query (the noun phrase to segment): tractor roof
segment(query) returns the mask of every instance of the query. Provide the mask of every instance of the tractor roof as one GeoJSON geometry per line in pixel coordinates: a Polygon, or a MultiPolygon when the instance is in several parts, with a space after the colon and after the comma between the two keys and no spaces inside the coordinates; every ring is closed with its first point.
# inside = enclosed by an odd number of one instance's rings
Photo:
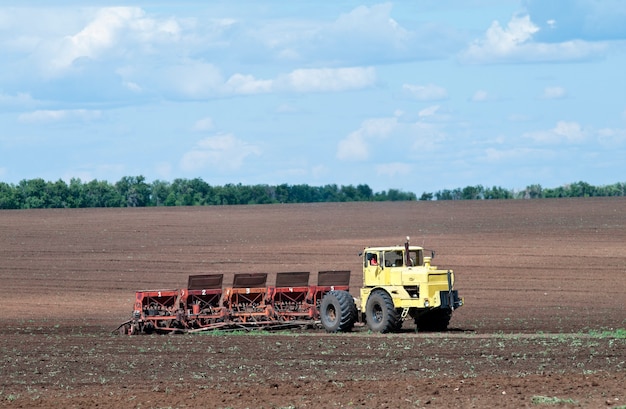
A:
{"type": "MultiPolygon", "coordinates": [[[[381,247],[383,246],[371,247],[367,247],[363,250],[365,251],[375,252],[386,251],[404,251],[405,247],[404,245],[398,245],[394,246],[389,246],[381,247]]],[[[423,250],[423,247],[419,246],[409,246],[409,250],[412,251],[423,250]]]]}

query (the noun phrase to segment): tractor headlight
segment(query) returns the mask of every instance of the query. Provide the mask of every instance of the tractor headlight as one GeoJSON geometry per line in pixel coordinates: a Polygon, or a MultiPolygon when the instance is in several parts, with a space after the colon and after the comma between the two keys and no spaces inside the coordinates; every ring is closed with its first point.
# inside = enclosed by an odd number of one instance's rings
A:
{"type": "Polygon", "coordinates": [[[430,305],[430,303],[428,299],[425,299],[424,303],[424,307],[429,307],[430,305]]]}

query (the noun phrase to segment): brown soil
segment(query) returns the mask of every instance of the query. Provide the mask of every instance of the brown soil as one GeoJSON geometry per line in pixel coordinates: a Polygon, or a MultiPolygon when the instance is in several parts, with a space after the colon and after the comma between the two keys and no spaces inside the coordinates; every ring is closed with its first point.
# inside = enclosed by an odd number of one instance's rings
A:
{"type": "Polygon", "coordinates": [[[626,202],[625,198],[568,200],[370,203],[172,208],[0,211],[0,290],[2,313],[0,332],[0,407],[108,408],[207,407],[219,408],[448,407],[626,407],[626,202]],[[453,314],[450,331],[442,333],[417,333],[407,324],[401,334],[372,334],[361,327],[349,334],[327,334],[322,331],[289,331],[274,333],[119,336],[111,332],[131,314],[135,290],[184,288],[189,274],[224,273],[227,284],[236,272],[267,272],[271,275],[284,271],[311,271],[314,277],[319,270],[352,270],[351,292],[356,296],[361,282],[359,251],[365,246],[401,244],[408,233],[413,243],[437,250],[435,266],[455,269],[458,289],[467,304],[453,314]]]}

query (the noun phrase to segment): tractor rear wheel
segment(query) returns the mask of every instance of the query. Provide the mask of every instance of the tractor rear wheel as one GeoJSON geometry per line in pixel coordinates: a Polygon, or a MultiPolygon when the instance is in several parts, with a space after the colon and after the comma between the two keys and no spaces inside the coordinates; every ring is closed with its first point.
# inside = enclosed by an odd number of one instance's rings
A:
{"type": "Polygon", "coordinates": [[[327,292],[322,299],[320,306],[320,320],[326,331],[331,333],[338,332],[347,332],[352,330],[357,318],[357,309],[353,297],[346,291],[335,291],[327,292]]]}
{"type": "Polygon", "coordinates": [[[366,304],[366,318],[368,326],[371,331],[383,333],[392,332],[398,329],[400,320],[400,318],[394,306],[392,298],[386,291],[380,290],[374,290],[370,295],[366,304]]]}

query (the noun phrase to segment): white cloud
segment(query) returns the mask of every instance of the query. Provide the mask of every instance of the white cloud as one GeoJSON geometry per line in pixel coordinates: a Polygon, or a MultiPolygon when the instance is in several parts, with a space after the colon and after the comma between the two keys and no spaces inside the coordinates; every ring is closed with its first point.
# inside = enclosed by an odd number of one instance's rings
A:
{"type": "Polygon", "coordinates": [[[533,34],[540,30],[538,27],[532,23],[529,16],[513,16],[508,24],[506,29],[503,29],[497,21],[493,22],[491,27],[487,30],[484,44],[489,46],[498,52],[504,54],[513,51],[517,45],[524,43],[531,39],[533,34]]]}
{"type": "Polygon", "coordinates": [[[185,62],[165,68],[162,72],[158,73],[156,77],[152,79],[153,83],[152,86],[157,88],[162,87],[171,95],[185,98],[198,99],[213,97],[222,93],[223,79],[219,69],[212,64],[199,61],[185,61],[185,62]]]}
{"type": "Polygon", "coordinates": [[[391,15],[393,9],[391,2],[369,6],[358,6],[340,15],[335,19],[322,18],[316,19],[315,15],[310,15],[274,21],[269,25],[256,28],[248,34],[278,60],[292,62],[317,60],[324,62],[319,65],[367,65],[374,62],[411,58],[424,55],[423,49],[432,43],[433,31],[423,37],[432,39],[428,42],[415,41],[415,34],[401,26],[391,15]]]}
{"type": "Polygon", "coordinates": [[[446,134],[443,130],[441,124],[437,124],[420,121],[409,125],[407,128],[406,133],[411,142],[410,151],[415,157],[422,157],[425,152],[435,151],[439,144],[447,138],[446,134]]]}
{"type": "Polygon", "coordinates": [[[411,174],[413,167],[411,164],[396,162],[392,163],[382,164],[376,166],[376,171],[377,175],[392,177],[405,176],[411,174]]]}
{"type": "Polygon", "coordinates": [[[440,142],[446,139],[446,133],[442,130],[445,125],[445,118],[437,114],[440,109],[438,104],[424,109],[420,111],[416,122],[401,121],[404,114],[401,110],[396,111],[393,117],[376,118],[363,121],[358,129],[352,132],[346,137],[339,141],[336,156],[339,160],[354,161],[364,161],[371,158],[370,152],[375,152],[374,156],[377,161],[383,158],[392,158],[396,159],[403,158],[420,157],[424,152],[434,150],[440,142]]]}
{"type": "Polygon", "coordinates": [[[529,15],[517,16],[512,17],[507,26],[503,28],[498,21],[494,21],[485,34],[483,38],[475,40],[459,57],[462,62],[473,64],[528,62],[577,61],[596,57],[606,49],[605,44],[596,44],[578,40],[574,40],[560,43],[538,43],[533,41],[533,36],[541,29],[532,22],[529,15]]]}
{"type": "Polygon", "coordinates": [[[289,90],[297,92],[333,92],[360,89],[372,86],[376,80],[376,72],[374,68],[370,67],[351,67],[349,68],[327,68],[305,69],[298,69],[291,72],[282,79],[289,90]]]}
{"type": "Polygon", "coordinates": [[[18,92],[14,94],[5,93],[1,92],[2,86],[0,81],[0,107],[4,113],[11,111],[24,112],[24,110],[30,110],[35,109],[43,105],[43,102],[35,99],[28,93],[24,92],[18,92]]]}
{"type": "Polygon", "coordinates": [[[567,95],[567,91],[563,88],[561,87],[555,86],[553,87],[546,87],[543,92],[541,96],[542,99],[561,99],[566,97],[567,95]]]}
{"type": "Polygon", "coordinates": [[[474,94],[471,99],[471,101],[478,102],[482,102],[487,101],[491,98],[487,91],[483,90],[477,90],[474,94]]]}
{"type": "Polygon", "coordinates": [[[162,178],[166,180],[170,178],[172,174],[172,165],[168,162],[160,162],[155,165],[155,171],[158,176],[158,177],[162,178]]]}
{"type": "Polygon", "coordinates": [[[620,146],[626,144],[626,129],[615,129],[605,128],[597,131],[598,141],[604,146],[611,147],[615,147],[620,146]]]}
{"type": "Polygon", "coordinates": [[[147,17],[142,9],[137,7],[106,7],[98,10],[93,18],[82,30],[75,34],[66,36],[61,39],[43,39],[43,53],[41,62],[45,71],[52,75],[62,74],[66,70],[79,58],[99,59],[106,53],[112,53],[120,57],[125,58],[134,54],[137,48],[146,45],[151,48],[150,44],[177,38],[180,34],[181,28],[175,19],[158,20],[147,17]]]}
{"type": "MultiPolygon", "coordinates": [[[[626,142],[626,129],[622,128],[609,128],[595,129],[592,127],[583,127],[576,122],[559,121],[553,129],[542,131],[531,132],[523,134],[523,137],[531,139],[538,143],[547,145],[552,144],[563,144],[576,145],[588,142],[592,142],[595,146],[599,145],[609,148],[615,148],[622,147],[626,142]]],[[[590,149],[592,152],[595,148],[590,149]]]]}
{"type": "Polygon", "coordinates": [[[291,15],[287,18],[280,18],[259,26],[252,25],[242,30],[244,37],[256,49],[249,53],[253,58],[271,58],[279,62],[300,63],[309,66],[359,66],[382,65],[392,62],[398,62],[446,58],[451,50],[459,50],[465,45],[459,31],[440,21],[425,22],[419,11],[423,6],[409,6],[411,12],[395,11],[402,7],[389,1],[380,4],[362,5],[346,10],[346,4],[335,3],[331,6],[306,5],[297,13],[291,15]]]}
{"type": "Polygon", "coordinates": [[[419,111],[418,116],[421,118],[434,116],[440,108],[440,106],[438,105],[433,105],[435,106],[431,106],[419,111]]]}
{"type": "Polygon", "coordinates": [[[213,64],[200,61],[186,61],[177,65],[168,67],[157,73],[150,80],[152,86],[165,88],[167,94],[176,97],[195,99],[214,98],[235,95],[267,94],[280,91],[285,92],[305,93],[312,92],[338,92],[361,89],[372,86],[376,80],[375,69],[358,67],[342,68],[297,69],[287,74],[280,75],[275,79],[258,79],[251,75],[238,73],[231,75],[229,79],[224,81],[219,68],[213,64]]]}
{"type": "Polygon", "coordinates": [[[312,168],[311,171],[312,176],[316,179],[318,179],[327,175],[331,174],[331,169],[328,167],[324,165],[317,165],[312,168]]]}
{"type": "Polygon", "coordinates": [[[242,167],[244,161],[249,155],[261,155],[261,149],[257,146],[236,138],[233,134],[221,134],[205,138],[197,142],[195,147],[190,151],[184,154],[180,163],[181,168],[185,171],[192,172],[208,168],[219,171],[229,171],[236,170],[242,167]]]}
{"type": "Polygon", "coordinates": [[[298,108],[290,104],[285,103],[278,106],[275,111],[277,113],[281,113],[285,114],[294,113],[298,112],[298,108]]]}
{"type": "Polygon", "coordinates": [[[400,26],[396,20],[391,17],[392,3],[385,3],[371,6],[359,6],[347,13],[341,15],[333,24],[331,30],[340,39],[344,38],[359,39],[364,43],[368,43],[375,47],[384,44],[390,48],[402,48],[410,38],[410,32],[400,26]]]}
{"type": "Polygon", "coordinates": [[[21,114],[18,118],[19,121],[23,123],[44,123],[64,121],[89,121],[99,119],[101,116],[101,111],[95,110],[75,109],[77,110],[38,110],[33,112],[21,114]]]}
{"type": "Polygon", "coordinates": [[[246,94],[252,94],[267,93],[272,90],[273,82],[272,80],[260,80],[256,79],[251,75],[236,74],[231,76],[225,84],[224,89],[226,94],[235,94],[239,95],[246,94]]]}
{"type": "Polygon", "coordinates": [[[30,105],[36,102],[33,99],[30,94],[26,93],[18,93],[14,95],[6,94],[0,92],[0,105],[14,106],[15,105],[30,105]]]}
{"type": "Polygon", "coordinates": [[[397,127],[398,121],[398,117],[391,117],[387,118],[378,118],[365,120],[362,125],[358,132],[362,133],[364,136],[368,137],[385,138],[389,136],[393,130],[397,127]]]}
{"type": "Polygon", "coordinates": [[[137,83],[130,81],[126,81],[124,82],[123,83],[124,87],[133,92],[138,93],[142,91],[142,89],[137,83]]]}
{"type": "Polygon", "coordinates": [[[413,98],[423,101],[430,101],[443,100],[448,98],[448,94],[446,89],[442,87],[433,84],[421,85],[403,84],[402,88],[405,93],[413,98]]]}
{"type": "Polygon", "coordinates": [[[346,68],[321,68],[297,69],[274,80],[259,80],[250,75],[235,74],[224,84],[223,93],[227,95],[234,94],[252,94],[273,92],[278,90],[301,93],[312,92],[337,92],[367,88],[375,84],[376,78],[376,72],[374,68],[368,67],[348,67],[346,68]]]}
{"type": "Polygon", "coordinates": [[[491,148],[487,148],[484,152],[485,156],[484,158],[486,162],[498,163],[496,162],[504,162],[526,158],[531,158],[536,156],[537,150],[525,147],[520,148],[502,149],[491,148]]]}
{"type": "Polygon", "coordinates": [[[513,113],[508,116],[507,119],[512,122],[526,122],[531,121],[532,117],[526,114],[517,113],[513,113]]]}
{"type": "Polygon", "coordinates": [[[336,157],[341,160],[354,161],[359,161],[366,160],[369,156],[369,152],[367,144],[362,134],[358,132],[353,132],[344,139],[339,142],[336,157]]]}
{"type": "Polygon", "coordinates": [[[567,8],[559,3],[542,0],[523,0],[524,9],[538,22],[544,24],[545,29],[542,36],[548,41],[562,41],[566,39],[579,39],[592,41],[621,40],[626,39],[626,8],[623,0],[579,0],[567,2],[567,8]]]}
{"type": "Polygon", "coordinates": [[[392,117],[388,118],[380,118],[364,120],[359,129],[351,133],[345,138],[339,142],[336,157],[341,160],[356,161],[361,161],[369,159],[370,141],[375,140],[381,140],[387,138],[394,130],[398,126],[398,121],[397,117],[392,117]]]}
{"type": "Polygon", "coordinates": [[[531,139],[538,143],[551,144],[565,143],[574,144],[583,142],[589,137],[589,132],[585,130],[576,122],[559,121],[554,128],[546,131],[540,131],[525,133],[522,137],[531,139]]]}
{"type": "Polygon", "coordinates": [[[212,118],[210,117],[205,117],[195,122],[192,129],[195,131],[199,132],[203,132],[211,130],[214,128],[214,124],[212,118]]]}

